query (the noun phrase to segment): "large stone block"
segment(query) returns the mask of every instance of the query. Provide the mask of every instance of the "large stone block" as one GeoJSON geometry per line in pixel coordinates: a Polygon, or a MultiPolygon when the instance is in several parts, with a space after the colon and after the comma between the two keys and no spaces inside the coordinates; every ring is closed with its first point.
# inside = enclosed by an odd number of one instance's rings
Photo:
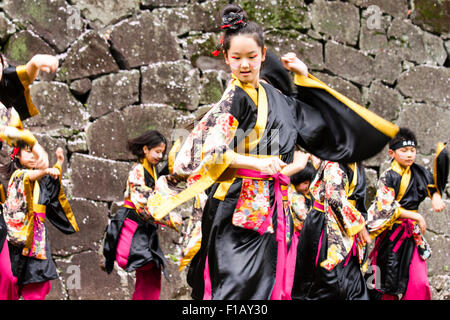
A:
{"type": "Polygon", "coordinates": [[[406,103],[402,106],[402,110],[396,123],[398,126],[411,128],[415,132],[418,142],[417,151],[424,155],[432,154],[436,149],[436,144],[440,141],[444,142],[448,141],[450,129],[450,111],[448,111],[430,104],[406,103]]]}
{"type": "Polygon", "coordinates": [[[102,28],[112,23],[118,22],[120,20],[124,17],[134,14],[139,8],[139,1],[133,0],[120,1],[116,0],[103,1],[83,0],[72,0],[71,2],[75,7],[79,9],[82,15],[91,22],[91,26],[98,28],[102,28]]]}
{"type": "Polygon", "coordinates": [[[388,49],[394,52],[405,60],[414,61],[421,64],[427,63],[428,64],[443,65],[447,57],[447,53],[445,50],[443,40],[437,36],[427,32],[423,31],[418,27],[406,20],[394,19],[388,30],[387,34],[389,39],[388,49]]]}
{"type": "Polygon", "coordinates": [[[362,52],[373,54],[377,54],[385,51],[388,45],[388,39],[386,34],[387,30],[392,18],[388,16],[383,16],[380,14],[379,20],[371,20],[372,15],[372,11],[367,10],[363,12],[363,17],[366,17],[361,20],[361,26],[359,38],[359,46],[362,52]]]}
{"type": "Polygon", "coordinates": [[[224,58],[220,56],[217,58],[210,56],[199,56],[193,63],[194,66],[202,71],[207,70],[221,70],[227,72],[231,74],[230,69],[226,64],[224,58]]]}
{"type": "Polygon", "coordinates": [[[427,226],[428,230],[435,234],[443,235],[447,234],[450,226],[450,201],[444,199],[445,204],[446,202],[446,207],[443,211],[439,212],[434,212],[431,203],[431,199],[427,198],[421,204],[419,208],[419,212],[424,216],[427,226]]]}
{"type": "Polygon", "coordinates": [[[158,16],[148,11],[142,11],[141,15],[124,20],[113,26],[110,36],[111,45],[121,63],[128,69],[157,62],[178,60],[182,58],[182,53],[176,40],[176,37],[171,34],[170,26],[163,24],[158,16]]]}
{"type": "Polygon", "coordinates": [[[17,19],[23,24],[42,37],[60,52],[65,51],[73,41],[77,39],[83,32],[84,24],[78,12],[72,7],[68,5],[66,1],[62,0],[43,0],[39,1],[31,0],[5,0],[3,6],[5,12],[11,17],[17,19]]]}
{"type": "Polygon", "coordinates": [[[322,43],[312,39],[297,31],[268,31],[265,36],[266,46],[281,57],[283,55],[289,52],[294,52],[307,65],[310,70],[321,70],[324,68],[323,47],[322,43]]]}
{"type": "Polygon", "coordinates": [[[126,163],[103,159],[87,155],[75,153],[70,160],[70,176],[73,186],[73,197],[89,199],[99,201],[115,201],[123,199],[123,194],[131,165],[130,163],[126,163]]]}
{"type": "Polygon", "coordinates": [[[100,36],[96,31],[89,31],[84,34],[71,46],[67,52],[67,55],[59,70],[57,79],[67,81],[109,73],[116,72],[120,69],[110,52],[109,46],[105,39],[100,36]]]}
{"type": "Polygon", "coordinates": [[[330,2],[319,0],[321,1],[316,1],[311,5],[312,25],[316,31],[326,34],[336,41],[343,42],[352,45],[356,45],[358,38],[360,26],[360,17],[358,8],[351,4],[340,2],[330,2]]]}
{"type": "Polygon", "coordinates": [[[431,232],[426,232],[424,236],[427,241],[430,245],[432,249],[432,253],[431,257],[427,261],[427,268],[429,276],[442,275],[448,275],[448,270],[450,266],[450,238],[443,235],[438,235],[431,232]]]}
{"type": "Polygon", "coordinates": [[[306,29],[311,27],[311,15],[308,8],[303,0],[273,0],[269,1],[263,0],[245,0],[239,2],[243,9],[248,13],[249,19],[258,23],[266,29],[272,28],[281,29],[306,29]]]}
{"type": "Polygon", "coordinates": [[[366,200],[365,204],[367,209],[368,209],[374,200],[376,195],[377,190],[378,178],[377,171],[373,169],[367,168],[365,168],[366,180],[366,200]]]}
{"type": "Polygon", "coordinates": [[[432,0],[415,0],[414,3],[413,22],[421,27],[434,33],[445,34],[450,35],[450,1],[432,0]]]}
{"type": "Polygon", "coordinates": [[[190,24],[190,30],[195,31],[211,32],[215,32],[220,31],[220,26],[222,22],[220,14],[222,8],[230,2],[226,0],[209,0],[211,1],[197,2],[191,1],[192,4],[187,6],[187,14],[189,18],[190,24]]]}
{"type": "Polygon", "coordinates": [[[4,12],[0,12],[0,43],[2,43],[6,41],[9,36],[13,34],[16,30],[16,28],[14,24],[5,16],[4,12]]]}
{"type": "Polygon", "coordinates": [[[221,71],[210,70],[203,72],[201,80],[202,87],[201,88],[199,103],[203,105],[206,104],[210,104],[215,103],[220,100],[224,91],[224,87],[223,83],[226,78],[225,72],[221,71]]]}
{"type": "Polygon", "coordinates": [[[88,149],[86,139],[86,133],[84,132],[80,132],[80,133],[70,136],[69,140],[67,142],[67,149],[72,153],[77,153],[75,152],[84,153],[88,153],[88,149]]]}
{"type": "Polygon", "coordinates": [[[22,65],[26,63],[37,53],[55,55],[55,51],[43,40],[35,34],[25,30],[18,32],[11,36],[5,46],[4,54],[10,63],[14,65],[22,65]]]}
{"type": "MultiPolygon", "coordinates": [[[[224,70],[229,69],[225,64],[223,56],[221,54],[215,58],[212,53],[216,48],[220,40],[220,34],[212,33],[193,33],[195,34],[190,34],[186,37],[181,39],[181,44],[183,47],[184,54],[188,60],[190,60],[193,65],[200,68],[202,66],[197,66],[196,63],[199,57],[206,57],[217,62],[217,66],[210,68],[211,69],[219,70],[218,69],[224,70]],[[221,62],[222,66],[218,66],[221,62]]],[[[205,68],[201,68],[202,70],[205,68]]]]}
{"type": "Polygon", "coordinates": [[[71,93],[67,85],[59,82],[37,82],[32,85],[30,90],[32,99],[34,103],[40,112],[40,114],[23,122],[28,126],[31,126],[35,130],[49,133],[50,130],[58,131],[62,135],[64,130],[83,130],[87,124],[88,116],[85,111],[83,106],[71,93]]]}
{"type": "Polygon", "coordinates": [[[330,70],[335,74],[346,79],[360,84],[366,86],[374,79],[374,59],[362,53],[355,49],[337,43],[333,41],[328,41],[325,46],[325,60],[326,68],[330,70]]]}
{"type": "Polygon", "coordinates": [[[449,109],[450,95],[450,69],[443,67],[421,66],[417,66],[403,73],[398,79],[396,88],[405,96],[417,101],[423,101],[437,104],[449,109]]]}
{"type": "Polygon", "coordinates": [[[394,1],[390,0],[349,0],[349,2],[361,7],[366,8],[373,6],[376,6],[382,14],[388,14],[392,16],[397,17],[406,18],[408,14],[408,0],[398,0],[394,1]]]}
{"type": "Polygon", "coordinates": [[[199,71],[193,67],[189,61],[184,60],[173,62],[157,63],[141,68],[142,77],[141,92],[141,99],[143,103],[160,103],[169,104],[181,108],[190,110],[194,110],[199,106],[200,76],[199,71]]]}
{"type": "Polygon", "coordinates": [[[92,81],[92,88],[87,103],[87,109],[91,117],[96,118],[110,112],[138,102],[139,100],[139,91],[140,73],[137,69],[130,71],[121,71],[118,73],[106,75],[98,78],[92,81]]]}
{"type": "Polygon", "coordinates": [[[448,275],[436,275],[438,276],[433,276],[429,277],[430,288],[431,292],[431,300],[450,300],[450,276],[448,275]]]}
{"type": "Polygon", "coordinates": [[[229,2],[225,0],[213,0],[211,1],[205,1],[200,3],[194,2],[181,7],[171,8],[164,8],[153,10],[154,14],[160,18],[162,25],[170,26],[170,31],[178,36],[186,34],[190,32],[215,32],[220,31],[221,20],[220,13],[221,9],[229,2]]]}
{"type": "Polygon", "coordinates": [[[70,85],[70,89],[74,94],[78,96],[82,96],[88,93],[92,88],[92,83],[90,79],[88,78],[84,78],[82,79],[76,80],[71,83],[70,85]]]}
{"type": "Polygon", "coordinates": [[[127,149],[127,140],[134,138],[148,130],[158,130],[169,140],[174,124],[176,113],[172,108],[166,105],[140,105],[138,106],[131,106],[124,109],[120,112],[116,111],[96,120],[88,129],[87,136],[87,141],[90,154],[99,157],[121,160],[131,160],[135,158],[127,149]]]}
{"type": "MultiPolygon", "coordinates": [[[[31,32],[27,31],[19,31],[10,37],[8,41],[5,46],[4,54],[10,64],[15,65],[23,65],[27,63],[36,53],[43,54],[55,55],[56,53],[52,47],[39,37],[31,32]]],[[[38,75],[40,79],[47,80],[52,80],[55,75],[54,73],[48,74],[41,71],[38,75]]]]}
{"type": "Polygon", "coordinates": [[[376,54],[374,65],[375,78],[381,80],[386,83],[390,84],[394,84],[396,80],[402,72],[402,59],[398,56],[393,53],[386,51],[376,54]]]}
{"type": "Polygon", "coordinates": [[[382,84],[381,80],[375,80],[371,85],[368,91],[367,98],[366,98],[369,109],[384,118],[388,120],[393,120],[397,119],[399,112],[403,102],[403,98],[396,90],[386,86],[382,84]]]}
{"type": "Polygon", "coordinates": [[[354,101],[362,105],[363,102],[360,89],[349,81],[343,79],[338,77],[330,76],[329,74],[316,72],[312,74],[318,78],[318,79],[325,83],[331,88],[335,90],[354,101]]]}
{"type": "Polygon", "coordinates": [[[73,212],[79,228],[79,231],[73,234],[68,235],[64,234],[55,227],[49,222],[47,223],[52,250],[52,254],[59,256],[66,256],[89,250],[98,251],[102,244],[103,237],[108,221],[108,212],[109,210],[107,204],[103,202],[97,202],[83,199],[73,198],[68,200],[73,212]]]}
{"type": "Polygon", "coordinates": [[[100,256],[97,252],[87,251],[72,256],[66,259],[58,259],[57,264],[63,287],[67,293],[68,300],[129,300],[134,290],[134,280],[131,275],[115,268],[110,275],[101,270],[99,266],[100,256]]]}

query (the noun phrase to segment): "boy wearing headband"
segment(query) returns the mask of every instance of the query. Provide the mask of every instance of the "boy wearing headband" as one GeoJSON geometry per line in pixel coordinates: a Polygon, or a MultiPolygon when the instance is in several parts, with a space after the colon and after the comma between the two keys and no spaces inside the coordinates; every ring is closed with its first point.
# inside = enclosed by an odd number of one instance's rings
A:
{"type": "Polygon", "coordinates": [[[426,230],[426,224],[424,218],[418,211],[419,205],[427,196],[431,198],[433,211],[440,212],[446,207],[442,199],[440,189],[432,173],[423,167],[415,163],[417,142],[414,132],[406,128],[400,128],[399,132],[389,143],[389,155],[392,159],[391,167],[382,174],[378,183],[376,198],[368,211],[369,218],[368,227],[372,238],[377,237],[374,249],[370,255],[374,274],[375,286],[371,293],[375,299],[392,300],[431,300],[430,291],[427,274],[426,260],[431,254],[431,249],[423,236],[426,230]]]}

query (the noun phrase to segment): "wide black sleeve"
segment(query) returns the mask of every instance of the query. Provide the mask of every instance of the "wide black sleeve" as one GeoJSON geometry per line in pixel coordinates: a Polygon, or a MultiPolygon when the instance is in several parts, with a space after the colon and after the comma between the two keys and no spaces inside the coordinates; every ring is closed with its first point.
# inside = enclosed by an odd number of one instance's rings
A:
{"type": "Polygon", "coordinates": [[[45,175],[39,182],[41,191],[39,198],[39,203],[46,206],[46,217],[57,229],[66,234],[71,234],[78,231],[78,226],[76,222],[71,208],[62,189],[60,179],[55,179],[48,175],[45,175]]]}
{"type": "Polygon", "coordinates": [[[7,68],[3,71],[2,78],[0,82],[0,101],[8,108],[14,108],[18,113],[22,121],[38,114],[39,112],[31,100],[29,86],[31,82],[28,77],[28,75],[24,66],[12,67],[7,68]]]}
{"type": "Polygon", "coordinates": [[[297,143],[308,151],[322,159],[346,163],[362,161],[374,156],[381,151],[391,138],[395,136],[398,131],[398,127],[332,89],[312,75],[307,77],[296,75],[295,80],[297,105],[296,109],[297,125],[297,143]]]}
{"type": "Polygon", "coordinates": [[[449,158],[448,151],[446,147],[443,143],[438,143],[434,163],[434,181],[435,187],[441,196],[443,195],[446,185],[448,181],[449,169],[449,158]]]}

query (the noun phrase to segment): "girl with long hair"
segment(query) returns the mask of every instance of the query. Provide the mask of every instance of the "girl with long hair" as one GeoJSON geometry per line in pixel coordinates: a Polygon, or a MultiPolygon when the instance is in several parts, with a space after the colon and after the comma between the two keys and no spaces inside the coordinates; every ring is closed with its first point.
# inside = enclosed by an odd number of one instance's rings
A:
{"type": "Polygon", "coordinates": [[[128,142],[128,149],[137,158],[137,162],[129,173],[124,196],[124,203],[111,220],[107,228],[104,242],[103,253],[105,259],[103,268],[108,273],[112,272],[115,260],[122,269],[129,271],[136,271],[135,289],[132,298],[134,300],[159,300],[161,285],[161,271],[166,275],[164,254],[161,249],[158,234],[158,226],[146,212],[147,200],[154,190],[158,176],[157,165],[163,158],[166,150],[167,142],[164,136],[156,130],[149,130],[128,142]]]}

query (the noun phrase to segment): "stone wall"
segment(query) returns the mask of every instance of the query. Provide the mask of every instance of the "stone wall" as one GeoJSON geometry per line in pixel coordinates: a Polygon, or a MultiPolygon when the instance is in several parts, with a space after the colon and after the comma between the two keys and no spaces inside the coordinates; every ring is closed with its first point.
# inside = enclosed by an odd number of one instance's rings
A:
{"type": "MultiPolygon", "coordinates": [[[[53,252],[61,277],[54,281],[49,299],[129,299],[133,290],[133,276],[117,269],[109,276],[98,268],[101,239],[109,218],[120,205],[128,171],[134,160],[126,150],[126,140],[148,129],[158,129],[169,138],[173,130],[194,119],[196,112],[219,100],[229,73],[221,57],[215,58],[210,54],[218,42],[219,11],[229,1],[223,0],[4,0],[0,4],[0,46],[10,64],[23,64],[36,53],[54,54],[60,58],[60,67],[54,75],[42,75],[31,88],[32,97],[42,114],[25,122],[47,149],[52,163],[56,160],[54,155],[57,145],[66,150],[64,185],[80,227],[80,232],[66,237],[49,226],[53,252]]],[[[279,54],[294,51],[306,62],[313,74],[352,99],[399,125],[409,126],[417,132],[419,143],[418,163],[431,167],[436,143],[440,140],[448,140],[450,129],[450,2],[443,0],[352,0],[345,1],[303,0],[241,0],[240,3],[254,20],[264,25],[268,47],[279,54]]],[[[449,255],[450,239],[449,225],[450,201],[445,212],[432,213],[428,199],[421,208],[427,219],[427,237],[434,250],[428,265],[433,299],[450,299],[449,255]]],[[[179,273],[169,257],[170,282],[163,280],[162,299],[190,299],[190,290],[185,281],[185,272],[179,273]]],[[[368,195],[372,198],[378,174],[388,166],[387,150],[365,162],[369,179],[368,195]]],[[[166,253],[172,252],[179,237],[174,231],[161,228],[162,244],[166,253]]],[[[2,150],[2,159],[6,162],[9,149],[2,150]]]]}

